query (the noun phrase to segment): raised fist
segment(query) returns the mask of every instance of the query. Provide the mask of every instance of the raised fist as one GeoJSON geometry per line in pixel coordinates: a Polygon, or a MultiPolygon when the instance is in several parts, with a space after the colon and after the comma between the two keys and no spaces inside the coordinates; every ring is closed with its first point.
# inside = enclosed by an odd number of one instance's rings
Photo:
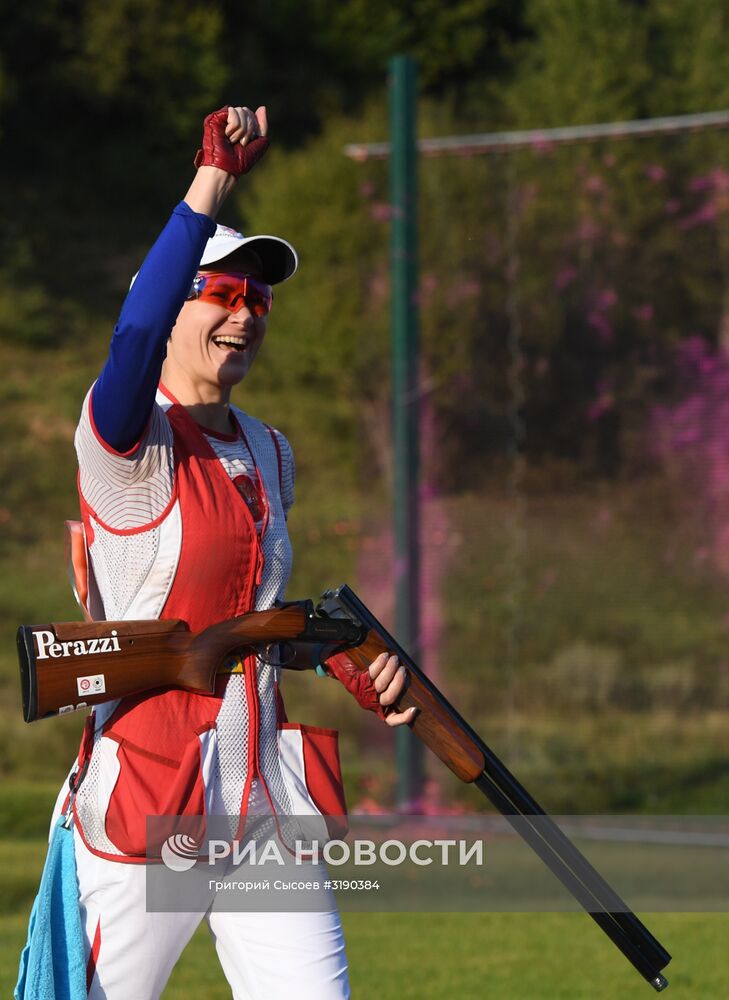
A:
{"type": "Polygon", "coordinates": [[[237,177],[249,171],[267,150],[269,143],[267,135],[268,129],[266,110],[264,106],[259,107],[255,113],[246,107],[238,107],[226,106],[207,116],[204,120],[202,146],[194,160],[196,168],[204,165],[217,167],[237,177]]]}

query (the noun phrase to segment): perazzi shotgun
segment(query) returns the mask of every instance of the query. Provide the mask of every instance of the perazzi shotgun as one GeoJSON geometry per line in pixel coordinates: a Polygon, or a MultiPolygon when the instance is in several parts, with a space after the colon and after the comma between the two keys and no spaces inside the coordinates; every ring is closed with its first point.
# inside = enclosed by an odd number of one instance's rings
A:
{"type": "Polygon", "coordinates": [[[661,972],[672,957],[478,735],[470,727],[347,585],[325,593],[315,610],[311,601],[289,603],[267,611],[250,613],[215,625],[194,635],[182,621],[136,621],[69,623],[19,627],[17,637],[25,722],[29,722],[168,685],[212,694],[216,674],[232,654],[264,651],[274,644],[312,643],[313,663],[345,650],[349,659],[362,671],[384,650],[397,655],[407,672],[407,685],[396,706],[400,712],[414,705],[419,711],[409,728],[464,782],[475,784],[516,830],[653,988],[660,992],[669,984],[661,972]]]}

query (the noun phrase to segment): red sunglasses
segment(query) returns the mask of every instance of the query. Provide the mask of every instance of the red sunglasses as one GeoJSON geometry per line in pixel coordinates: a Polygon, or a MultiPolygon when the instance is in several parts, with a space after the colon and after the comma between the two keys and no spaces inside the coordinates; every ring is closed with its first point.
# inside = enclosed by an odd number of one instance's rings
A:
{"type": "Polygon", "coordinates": [[[208,272],[201,272],[195,278],[187,298],[220,305],[230,312],[236,313],[245,305],[255,317],[265,317],[271,310],[273,295],[271,286],[245,274],[208,272]]]}

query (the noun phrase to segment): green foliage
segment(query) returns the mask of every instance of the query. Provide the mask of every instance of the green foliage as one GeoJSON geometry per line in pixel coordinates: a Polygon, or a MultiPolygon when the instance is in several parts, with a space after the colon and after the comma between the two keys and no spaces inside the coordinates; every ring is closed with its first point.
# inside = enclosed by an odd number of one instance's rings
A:
{"type": "Polygon", "coordinates": [[[650,72],[646,60],[648,25],[643,7],[628,0],[529,0],[526,10],[526,22],[533,35],[517,49],[518,73],[508,92],[508,103],[521,127],[548,127],[561,125],[630,119],[638,116],[642,95],[651,85],[650,72]]]}
{"type": "Polygon", "coordinates": [[[420,61],[423,84],[429,90],[440,90],[474,77],[487,78],[503,70],[508,42],[520,32],[521,4],[509,4],[499,0],[463,0],[445,5],[434,0],[393,5],[381,0],[375,3],[362,0],[343,4],[325,0],[318,0],[319,21],[330,51],[338,53],[340,65],[345,58],[355,60],[354,65],[362,72],[383,71],[388,58],[399,53],[407,53],[420,61]],[[359,40],[355,49],[352,45],[352,39],[359,40]]]}
{"type": "Polygon", "coordinates": [[[66,76],[69,86],[99,111],[130,109],[138,116],[141,111],[148,124],[155,123],[168,140],[186,136],[195,120],[214,102],[227,81],[228,70],[217,54],[223,28],[222,12],[213,4],[193,5],[175,0],[120,0],[112,5],[91,1],[84,4],[77,30],[76,54],[68,62],[66,76]]]}
{"type": "MultiPolygon", "coordinates": [[[[45,112],[44,94],[71,112],[71,102],[76,103],[72,113],[63,122],[54,117],[41,121],[34,116],[35,134],[26,129],[34,151],[45,147],[51,132],[66,148],[70,139],[81,139],[80,128],[90,127],[89,115],[104,113],[118,118],[107,127],[111,137],[117,129],[119,116],[132,113],[141,129],[155,127],[161,135],[172,130],[171,139],[187,131],[225,84],[228,70],[216,55],[223,26],[221,11],[214,5],[192,5],[173,0],[164,4],[155,0],[120,0],[110,5],[93,0],[80,0],[64,5],[48,1],[27,12],[17,7],[5,21],[3,37],[3,60],[11,87],[13,123],[20,127],[22,112],[27,116],[29,102],[36,102],[35,113],[45,112]],[[55,51],[55,60],[42,58],[51,46],[55,51]]],[[[95,145],[92,135],[85,135],[86,148],[95,145]]],[[[96,141],[105,133],[102,127],[96,141]]]]}
{"type": "Polygon", "coordinates": [[[646,53],[653,71],[652,84],[645,97],[651,114],[685,113],[726,108],[729,104],[729,76],[727,72],[727,31],[729,27],[727,7],[723,0],[704,0],[700,8],[691,0],[654,0],[647,11],[651,32],[651,44],[646,53]]]}

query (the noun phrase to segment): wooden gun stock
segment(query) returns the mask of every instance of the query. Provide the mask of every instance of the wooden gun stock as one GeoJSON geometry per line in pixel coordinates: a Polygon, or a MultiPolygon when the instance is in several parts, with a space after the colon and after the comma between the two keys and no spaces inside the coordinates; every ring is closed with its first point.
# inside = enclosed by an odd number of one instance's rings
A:
{"type": "Polygon", "coordinates": [[[216,673],[233,653],[248,652],[279,641],[303,641],[344,648],[361,641],[363,630],[349,622],[335,622],[315,616],[311,602],[300,602],[261,612],[254,612],[214,625],[199,633],[191,633],[185,622],[154,620],[56,623],[19,627],[17,636],[24,718],[26,722],[73,711],[153,689],[173,686],[203,693],[213,693],[216,673]]]}

